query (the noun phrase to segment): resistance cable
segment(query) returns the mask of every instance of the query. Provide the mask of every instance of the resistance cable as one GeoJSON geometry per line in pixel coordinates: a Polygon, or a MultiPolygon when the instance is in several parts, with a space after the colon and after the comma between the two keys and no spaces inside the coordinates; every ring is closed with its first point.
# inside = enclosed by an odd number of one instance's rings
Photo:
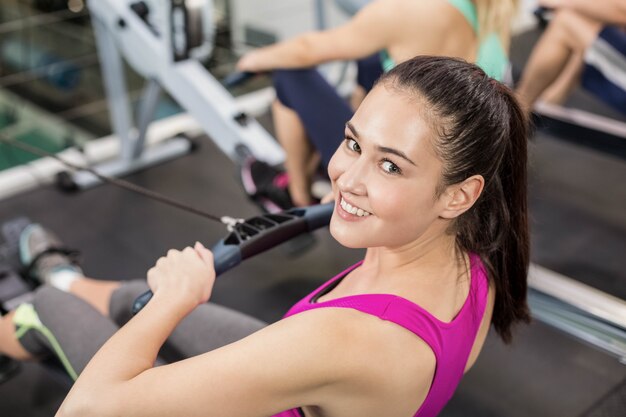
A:
{"type": "Polygon", "coordinates": [[[171,198],[151,190],[136,185],[127,181],[117,178],[110,177],[99,173],[95,170],[89,167],[77,165],[66,160],[53,153],[48,152],[41,149],[12,139],[3,134],[0,134],[0,141],[8,145],[38,156],[52,158],[74,172],[83,171],[88,172],[102,181],[124,189],[141,195],[153,200],[199,216],[209,220],[221,223],[227,226],[229,231],[239,223],[243,223],[243,219],[235,218],[228,216],[218,216],[192,206],[182,203],[171,198]]]}

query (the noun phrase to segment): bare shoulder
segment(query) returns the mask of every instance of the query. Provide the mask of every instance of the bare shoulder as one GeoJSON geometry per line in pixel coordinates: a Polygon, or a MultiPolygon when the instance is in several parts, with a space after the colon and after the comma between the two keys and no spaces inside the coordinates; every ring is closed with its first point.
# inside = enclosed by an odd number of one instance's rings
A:
{"type": "Polygon", "coordinates": [[[405,0],[378,0],[380,11],[391,15],[378,23],[394,34],[386,46],[392,57],[399,62],[419,54],[459,56],[466,59],[473,57],[473,52],[467,53],[468,49],[472,49],[474,33],[472,28],[462,14],[446,0],[431,0],[427,1],[405,0]]]}
{"type": "Polygon", "coordinates": [[[406,19],[417,20],[427,22],[435,21],[436,22],[446,22],[458,15],[462,18],[462,15],[446,0],[427,1],[405,0],[375,0],[367,5],[363,10],[375,10],[379,16],[382,16],[406,19]]]}
{"type": "Polygon", "coordinates": [[[402,413],[409,414],[417,409],[428,393],[436,366],[435,356],[428,344],[413,333],[394,323],[355,310],[344,308],[323,308],[296,315],[285,320],[281,325],[289,327],[302,336],[303,340],[314,345],[319,353],[317,361],[323,358],[324,363],[316,364],[335,374],[335,382],[332,395],[328,396],[329,408],[349,405],[354,411],[363,407],[362,415],[372,415],[372,410],[380,409],[381,416],[387,411],[390,403],[402,413]]]}

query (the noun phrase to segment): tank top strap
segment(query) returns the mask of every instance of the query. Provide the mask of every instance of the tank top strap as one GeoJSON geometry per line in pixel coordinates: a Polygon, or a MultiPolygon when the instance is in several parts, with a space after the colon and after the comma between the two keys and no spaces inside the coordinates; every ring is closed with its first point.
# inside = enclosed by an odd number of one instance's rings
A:
{"type": "MultiPolygon", "coordinates": [[[[489,76],[501,82],[505,77],[509,64],[508,54],[504,48],[498,34],[494,32],[484,36],[480,43],[477,53],[476,60],[476,64],[482,68],[489,76]]],[[[477,8],[471,0],[447,0],[450,4],[462,13],[477,35],[480,29],[479,25],[477,8]]]]}
{"type": "Polygon", "coordinates": [[[333,278],[314,291],[298,303],[287,313],[286,317],[306,311],[321,308],[350,308],[394,323],[412,332],[425,341],[431,348],[437,357],[441,354],[445,344],[445,339],[453,338],[463,332],[463,340],[469,339],[469,349],[480,326],[487,302],[488,286],[487,276],[482,263],[478,255],[470,254],[470,289],[463,305],[452,321],[444,322],[438,319],[424,308],[402,297],[391,294],[364,294],[342,297],[317,303],[318,298],[329,292],[351,271],[360,266],[362,262],[357,263],[333,278]]]}
{"type": "Polygon", "coordinates": [[[470,254],[470,288],[464,304],[453,319],[448,322],[441,321],[421,306],[401,297],[395,297],[386,309],[384,314],[381,318],[395,323],[414,333],[425,341],[431,348],[437,358],[441,355],[451,339],[463,340],[469,353],[481,324],[487,302],[489,284],[483,265],[478,255],[470,254]]]}

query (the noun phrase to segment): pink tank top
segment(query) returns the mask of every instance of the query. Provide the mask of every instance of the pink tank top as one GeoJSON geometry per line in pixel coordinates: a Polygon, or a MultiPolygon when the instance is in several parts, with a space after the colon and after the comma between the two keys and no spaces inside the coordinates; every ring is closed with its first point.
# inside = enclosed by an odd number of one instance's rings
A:
{"type": "MultiPolygon", "coordinates": [[[[468,297],[456,317],[450,322],[442,322],[418,305],[399,296],[388,294],[367,294],[348,296],[317,303],[317,299],[331,291],[351,271],[360,266],[362,262],[356,264],[334,277],[293,306],[284,317],[288,317],[302,312],[319,308],[334,307],[354,309],[394,323],[414,333],[429,345],[436,357],[436,367],[429,393],[413,417],[432,417],[439,413],[452,396],[462,377],[477,334],[481,324],[487,302],[489,284],[486,271],[479,257],[470,253],[471,273],[471,282],[468,297]]],[[[294,409],[277,414],[272,417],[304,417],[302,409],[294,409]]]]}

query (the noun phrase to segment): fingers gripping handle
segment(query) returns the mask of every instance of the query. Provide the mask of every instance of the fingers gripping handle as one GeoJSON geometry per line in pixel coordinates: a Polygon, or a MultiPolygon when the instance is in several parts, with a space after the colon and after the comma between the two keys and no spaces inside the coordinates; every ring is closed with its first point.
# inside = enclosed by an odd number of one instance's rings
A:
{"type": "MultiPolygon", "coordinates": [[[[214,257],[214,267],[217,276],[242,262],[241,253],[236,246],[225,246],[221,242],[212,248],[212,252],[214,257]]],[[[132,307],[132,311],[133,315],[137,314],[150,300],[154,293],[150,290],[137,297],[134,301],[132,307]]]]}
{"type": "MultiPolygon", "coordinates": [[[[244,260],[274,247],[290,239],[303,233],[312,231],[329,224],[334,208],[334,202],[326,204],[294,209],[281,213],[254,217],[237,226],[236,229],[212,248],[216,277],[232,268],[244,260]]],[[[133,314],[137,314],[150,300],[153,295],[152,291],[147,291],[135,300],[132,307],[133,314]]]]}

